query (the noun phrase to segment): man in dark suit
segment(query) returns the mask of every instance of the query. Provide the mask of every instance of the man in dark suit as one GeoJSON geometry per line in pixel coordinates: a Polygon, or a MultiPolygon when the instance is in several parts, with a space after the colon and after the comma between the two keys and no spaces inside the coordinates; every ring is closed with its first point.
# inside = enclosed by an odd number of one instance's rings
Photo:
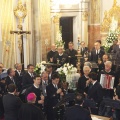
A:
{"type": "Polygon", "coordinates": [[[74,106],[67,109],[65,113],[64,120],[92,120],[91,117],[90,112],[85,109],[82,107],[83,101],[83,96],[81,94],[77,94],[75,100],[75,105],[74,106]]]}
{"type": "Polygon", "coordinates": [[[13,84],[9,84],[8,87],[8,92],[9,90],[8,94],[3,96],[3,102],[4,110],[5,120],[18,120],[18,112],[22,104],[21,100],[15,96],[16,90],[16,86],[13,84]]]}
{"type": "Polygon", "coordinates": [[[87,88],[86,90],[87,86],[88,82],[89,84],[89,77],[88,76],[91,70],[89,66],[84,66],[83,69],[84,75],[79,78],[78,83],[77,89],[79,93],[83,94],[88,91],[87,90],[87,88]]]}
{"type": "MultiPolygon", "coordinates": [[[[103,52],[104,51],[104,47],[102,46],[101,45],[101,40],[97,40],[94,42],[98,42],[100,44],[100,48],[103,52]]],[[[96,49],[95,48],[94,46],[92,50],[96,49]]]]}
{"type": "MultiPolygon", "coordinates": [[[[112,67],[112,62],[110,61],[106,61],[105,63],[105,67],[101,72],[100,70],[99,80],[100,82],[101,76],[102,74],[107,75],[108,78],[109,75],[115,78],[116,77],[115,74],[115,72],[111,69],[112,67]]],[[[103,88],[104,96],[105,98],[109,98],[112,99],[114,95],[114,89],[111,89],[103,88]]],[[[116,82],[116,78],[114,81],[114,86],[112,87],[116,87],[118,82],[117,80],[116,82]]],[[[108,80],[109,79],[107,79],[107,80],[108,80]]]]}
{"type": "Polygon", "coordinates": [[[7,75],[5,83],[7,86],[12,83],[16,85],[17,89],[18,87],[18,81],[16,77],[15,76],[15,70],[13,68],[9,68],[7,71],[8,77],[7,75]]]}
{"type": "Polygon", "coordinates": [[[113,51],[115,46],[117,45],[118,41],[119,40],[114,40],[113,43],[112,47],[111,45],[108,51],[108,53],[111,53],[115,51],[113,51]]]}
{"type": "Polygon", "coordinates": [[[53,67],[52,65],[47,65],[46,68],[46,70],[48,74],[48,84],[52,83],[51,77],[54,72],[53,67]]]}
{"type": "Polygon", "coordinates": [[[105,66],[105,62],[108,61],[108,57],[109,58],[107,54],[104,54],[102,58],[102,60],[98,61],[99,71],[104,70],[105,66]]]}
{"type": "Polygon", "coordinates": [[[102,60],[102,56],[106,53],[104,51],[100,49],[100,43],[99,42],[95,42],[94,47],[95,45],[95,50],[94,48],[91,52],[91,57],[90,61],[92,61],[98,63],[99,58],[101,60],[102,60]]]}
{"type": "Polygon", "coordinates": [[[81,43],[81,54],[84,58],[85,53],[86,55],[88,51],[88,47],[85,47],[85,42],[83,40],[81,43]]]}
{"type": "Polygon", "coordinates": [[[88,75],[89,77],[89,79],[91,83],[91,84],[88,89],[88,93],[87,97],[90,99],[92,99],[99,105],[103,98],[103,92],[102,87],[98,81],[97,80],[97,74],[93,72],[88,75]]]}
{"type": "Polygon", "coordinates": [[[36,101],[35,105],[42,108],[42,104],[44,103],[44,95],[43,97],[42,92],[40,88],[41,79],[39,75],[35,75],[33,81],[34,81],[33,85],[26,90],[26,97],[27,99],[27,95],[32,92],[35,93],[36,97],[36,101]]]}
{"type": "MultiPolygon", "coordinates": [[[[48,84],[50,84],[48,80],[48,73],[46,71],[42,72],[41,77],[42,78],[42,82],[41,82],[41,89],[42,89],[42,93],[43,93],[43,95],[46,97],[47,96],[47,93],[46,93],[46,86],[48,86],[48,84]]],[[[52,80],[51,80],[52,81],[52,80]]],[[[52,82],[51,83],[52,83],[52,82]]]]}
{"type": "Polygon", "coordinates": [[[31,64],[30,63],[27,67],[27,71],[28,70],[26,74],[23,75],[23,80],[22,78],[23,86],[24,87],[31,84],[32,86],[33,82],[33,79],[35,75],[34,70],[34,66],[31,64]]]}
{"type": "Polygon", "coordinates": [[[18,90],[19,92],[22,88],[22,80],[23,76],[25,73],[24,69],[23,71],[22,68],[22,64],[19,63],[15,64],[16,71],[15,69],[15,75],[18,81],[18,90]]]}
{"type": "Polygon", "coordinates": [[[69,59],[69,63],[74,65],[75,66],[76,66],[77,58],[75,55],[77,55],[77,52],[74,48],[74,46],[73,42],[69,42],[68,45],[69,49],[68,49],[64,52],[68,55],[69,59]]]}
{"type": "Polygon", "coordinates": [[[54,55],[58,53],[56,50],[56,45],[54,44],[51,45],[51,50],[48,52],[47,57],[48,62],[53,62],[53,59],[54,55]]]}
{"type": "Polygon", "coordinates": [[[55,107],[55,106],[58,102],[59,98],[60,100],[60,95],[63,95],[62,89],[60,87],[59,89],[58,83],[59,79],[59,75],[56,73],[52,75],[52,83],[47,86],[46,88],[47,96],[47,120],[55,120],[56,116],[56,114],[53,107],[55,107]]]}
{"type": "Polygon", "coordinates": [[[54,56],[53,61],[55,63],[60,64],[60,66],[64,65],[64,64],[69,62],[68,59],[68,55],[63,52],[63,47],[58,47],[58,53],[54,56]]]}
{"type": "Polygon", "coordinates": [[[117,46],[116,44],[113,48],[113,52],[116,53],[118,53],[116,52],[120,50],[120,38],[119,36],[118,41],[117,46]]]}

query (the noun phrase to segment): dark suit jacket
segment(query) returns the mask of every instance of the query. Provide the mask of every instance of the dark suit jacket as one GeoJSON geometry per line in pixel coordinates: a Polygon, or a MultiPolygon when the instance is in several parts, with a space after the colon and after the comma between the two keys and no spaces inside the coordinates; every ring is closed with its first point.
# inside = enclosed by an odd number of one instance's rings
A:
{"type": "Polygon", "coordinates": [[[22,70],[19,76],[19,74],[16,69],[15,74],[15,75],[18,81],[18,90],[19,92],[22,88],[22,82],[23,76],[25,73],[26,72],[22,70]]]}
{"type": "Polygon", "coordinates": [[[19,112],[19,120],[44,120],[44,116],[40,108],[36,107],[34,104],[28,103],[26,103],[22,105],[19,112]]]}
{"type": "Polygon", "coordinates": [[[82,93],[87,92],[86,89],[86,81],[89,79],[87,78],[83,75],[83,76],[79,78],[78,83],[78,84],[77,88],[78,92],[84,94],[82,93]]]}
{"type": "Polygon", "coordinates": [[[91,57],[90,61],[98,62],[98,58],[100,58],[102,61],[102,56],[106,53],[104,51],[100,50],[99,54],[97,56],[96,51],[97,50],[92,50],[91,53],[91,57]]]}
{"type": "Polygon", "coordinates": [[[95,102],[99,104],[102,100],[103,96],[103,91],[102,87],[99,82],[96,82],[92,87],[90,86],[88,90],[88,97],[89,99],[93,99],[95,102]]]}
{"type": "Polygon", "coordinates": [[[18,113],[19,109],[22,104],[21,100],[17,97],[11,94],[6,94],[8,95],[4,95],[3,98],[3,102],[4,110],[5,120],[18,120],[18,113]]]}
{"type": "Polygon", "coordinates": [[[18,86],[18,82],[16,77],[13,77],[14,81],[14,82],[11,80],[9,76],[7,76],[6,79],[5,83],[7,86],[12,83],[16,85],[17,86],[18,86]]]}
{"type": "Polygon", "coordinates": [[[115,45],[113,48],[113,52],[115,53],[120,50],[119,45],[115,45]]]}
{"type": "Polygon", "coordinates": [[[77,51],[74,49],[72,50],[68,49],[65,51],[65,55],[66,53],[69,57],[69,63],[74,65],[75,66],[76,66],[77,58],[75,55],[77,55],[77,51]]]}
{"type": "Polygon", "coordinates": [[[59,53],[57,51],[53,52],[52,50],[48,52],[47,57],[47,59],[49,62],[51,57],[52,59],[55,55],[55,54],[59,53]]]}
{"type": "Polygon", "coordinates": [[[76,105],[72,107],[67,109],[65,113],[64,120],[92,120],[90,114],[90,112],[78,105],[76,105]]]}
{"type": "MultiPolygon", "coordinates": [[[[23,87],[28,85],[33,84],[33,77],[30,76],[28,72],[27,73],[23,75],[22,81],[23,83],[23,87]]],[[[35,73],[32,74],[35,75],[35,73]]]]}
{"type": "Polygon", "coordinates": [[[105,66],[103,62],[97,66],[99,66],[99,71],[104,70],[105,66]]]}
{"type": "Polygon", "coordinates": [[[50,84],[46,87],[47,97],[47,106],[48,108],[52,108],[57,104],[60,97],[61,96],[56,93],[57,91],[57,89],[52,85],[54,84],[50,84]]]}
{"type": "Polygon", "coordinates": [[[116,53],[115,60],[116,58],[116,64],[119,64],[120,66],[120,48],[116,53]]]}
{"type": "Polygon", "coordinates": [[[85,47],[82,51],[82,47],[81,50],[81,54],[83,57],[85,53],[88,52],[88,47],[85,47]]]}

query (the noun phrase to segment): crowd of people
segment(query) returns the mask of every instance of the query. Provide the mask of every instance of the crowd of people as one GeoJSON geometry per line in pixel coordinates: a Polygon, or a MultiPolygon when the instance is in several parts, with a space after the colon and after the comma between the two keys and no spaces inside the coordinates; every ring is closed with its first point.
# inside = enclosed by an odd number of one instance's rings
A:
{"type": "MultiPolygon", "coordinates": [[[[89,114],[94,114],[98,115],[111,117],[115,112],[116,120],[120,120],[120,110],[116,108],[114,113],[112,107],[107,108],[103,100],[107,98],[112,100],[119,101],[120,99],[120,74],[119,65],[120,57],[119,59],[120,51],[120,41],[118,38],[118,42],[116,39],[113,44],[108,51],[110,54],[105,53],[104,49],[101,45],[101,41],[97,40],[94,44],[94,48],[90,51],[85,45],[85,42],[81,42],[81,68],[80,77],[76,85],[76,90],[70,90],[68,82],[61,82],[59,75],[56,71],[56,66],[47,65],[45,71],[41,75],[37,75],[34,71],[34,65],[30,64],[27,66],[27,70],[22,70],[22,64],[16,63],[14,68],[4,69],[3,63],[0,63],[0,120],[46,120],[44,119],[51,120],[58,120],[56,119],[65,120],[92,120],[91,115],[89,114]],[[113,80],[113,85],[112,83],[109,89],[109,86],[103,87],[101,80],[103,75],[106,75],[108,79],[113,80]],[[63,104],[58,105],[62,101],[67,108],[63,111],[62,115],[59,114],[60,110],[56,110],[63,104]],[[84,103],[88,101],[95,103],[95,107],[89,107],[89,105],[84,103]],[[75,94],[72,100],[67,100],[66,97],[69,94],[75,94]],[[114,58],[115,62],[111,61],[114,60],[110,57],[111,53],[118,57],[114,58]],[[7,77],[2,77],[3,72],[7,70],[7,77]],[[94,68],[92,63],[94,63],[98,66],[94,68]]],[[[77,62],[77,50],[74,49],[74,44],[71,42],[68,43],[68,49],[64,51],[63,47],[58,47],[56,52],[56,47],[53,43],[50,50],[47,55],[47,58],[50,63],[58,64],[57,68],[67,63],[73,64],[76,68],[77,62]]]]}

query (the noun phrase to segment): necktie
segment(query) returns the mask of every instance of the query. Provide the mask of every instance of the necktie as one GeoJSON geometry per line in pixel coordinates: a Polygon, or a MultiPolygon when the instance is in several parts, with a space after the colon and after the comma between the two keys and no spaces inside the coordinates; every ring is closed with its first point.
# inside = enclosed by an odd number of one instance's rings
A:
{"type": "Polygon", "coordinates": [[[34,77],[33,74],[34,73],[31,73],[31,77],[34,77]]]}
{"type": "Polygon", "coordinates": [[[57,85],[55,85],[56,90],[57,89],[57,85]]]}
{"type": "Polygon", "coordinates": [[[11,78],[11,81],[15,84],[14,80],[15,79],[11,78]]]}

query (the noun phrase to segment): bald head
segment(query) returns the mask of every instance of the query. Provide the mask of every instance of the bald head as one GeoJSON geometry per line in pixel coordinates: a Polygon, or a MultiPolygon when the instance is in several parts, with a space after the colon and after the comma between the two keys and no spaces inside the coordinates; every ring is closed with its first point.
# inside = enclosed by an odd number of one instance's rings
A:
{"type": "Polygon", "coordinates": [[[51,45],[51,50],[55,51],[56,49],[56,45],[54,44],[51,45]]]}

